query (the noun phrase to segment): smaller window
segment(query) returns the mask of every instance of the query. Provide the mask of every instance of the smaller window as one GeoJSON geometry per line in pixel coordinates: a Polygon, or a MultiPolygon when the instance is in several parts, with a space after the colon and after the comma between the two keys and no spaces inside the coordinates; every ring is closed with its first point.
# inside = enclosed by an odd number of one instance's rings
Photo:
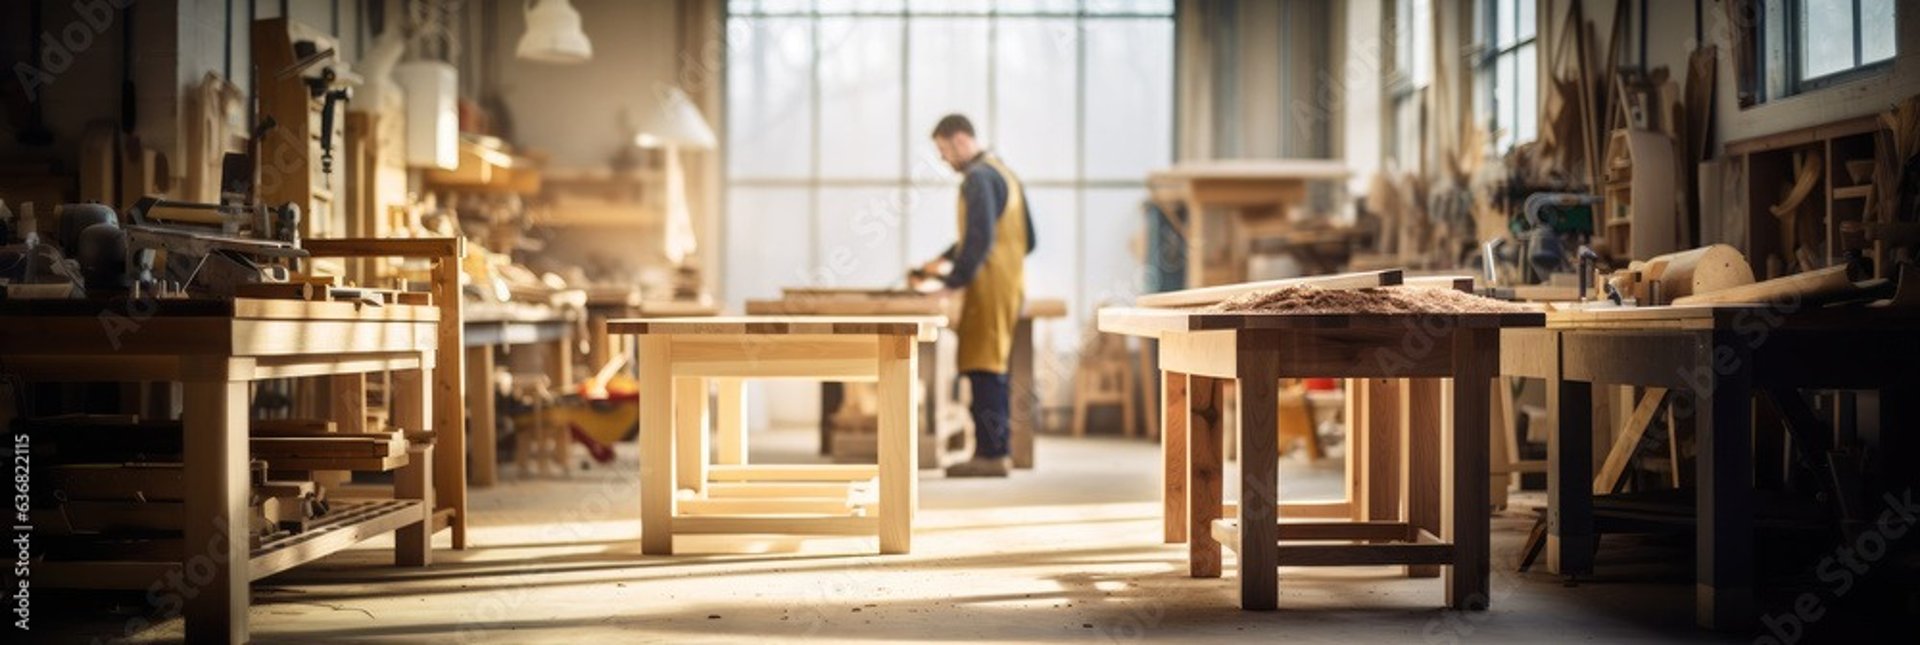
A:
{"type": "Polygon", "coordinates": [[[1790,16],[1788,41],[1791,51],[1781,51],[1791,82],[1785,93],[1790,94],[1819,88],[1857,77],[1860,71],[1875,68],[1893,58],[1896,52],[1895,0],[1783,0],[1790,3],[1784,15],[1790,16]]]}

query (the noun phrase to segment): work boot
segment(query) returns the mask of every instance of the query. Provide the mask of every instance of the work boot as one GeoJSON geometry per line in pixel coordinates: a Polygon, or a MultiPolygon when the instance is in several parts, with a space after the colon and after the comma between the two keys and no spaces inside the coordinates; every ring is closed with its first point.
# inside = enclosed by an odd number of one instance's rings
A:
{"type": "Polygon", "coordinates": [[[988,458],[975,457],[967,461],[950,466],[945,470],[948,478],[974,477],[1008,477],[1012,468],[1011,457],[988,458]]]}

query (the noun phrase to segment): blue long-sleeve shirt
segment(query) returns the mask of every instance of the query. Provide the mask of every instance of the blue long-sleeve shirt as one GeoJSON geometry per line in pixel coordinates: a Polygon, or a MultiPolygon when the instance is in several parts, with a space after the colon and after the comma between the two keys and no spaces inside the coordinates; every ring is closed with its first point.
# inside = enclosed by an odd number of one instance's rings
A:
{"type": "MultiPolygon", "coordinates": [[[[945,277],[945,284],[950,288],[961,288],[969,284],[984,262],[994,243],[996,225],[1009,200],[1008,181],[990,164],[984,162],[984,152],[968,165],[960,191],[966,207],[966,230],[962,240],[948,249],[942,256],[953,263],[952,271],[945,277]]],[[[1031,215],[1032,205],[1022,194],[1026,220],[1027,242],[1026,252],[1030,254],[1036,246],[1036,240],[1031,215]]]]}

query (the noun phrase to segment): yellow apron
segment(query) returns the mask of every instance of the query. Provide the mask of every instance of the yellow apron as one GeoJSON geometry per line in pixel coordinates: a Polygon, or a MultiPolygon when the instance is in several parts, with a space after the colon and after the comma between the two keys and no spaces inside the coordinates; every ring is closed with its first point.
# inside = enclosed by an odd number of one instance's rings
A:
{"type": "MultiPolygon", "coordinates": [[[[980,371],[1006,373],[1015,329],[1024,298],[1024,258],[1029,251],[1026,208],[1021,183],[994,157],[987,155],[982,160],[997,170],[1007,184],[1008,199],[995,224],[994,242],[981,266],[964,292],[960,319],[955,329],[959,337],[958,366],[959,371],[980,371]]],[[[959,201],[959,244],[964,247],[967,228],[967,207],[963,195],[959,201]]]]}

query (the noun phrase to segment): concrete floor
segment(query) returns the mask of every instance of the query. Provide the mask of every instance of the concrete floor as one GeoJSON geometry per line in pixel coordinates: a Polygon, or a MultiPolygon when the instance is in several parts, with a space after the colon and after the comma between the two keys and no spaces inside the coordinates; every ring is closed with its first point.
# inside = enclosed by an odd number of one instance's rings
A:
{"type": "MultiPolygon", "coordinates": [[[[256,639],[263,642],[366,641],[584,642],[598,637],[625,641],[736,642],[747,640],[1004,641],[1093,640],[1371,642],[1699,641],[1723,637],[1693,629],[1691,570],[1683,544],[1609,552],[1609,576],[1571,589],[1547,573],[1512,573],[1532,512],[1519,509],[1496,516],[1491,611],[1467,614],[1444,611],[1439,579],[1408,580],[1394,567],[1283,570],[1279,612],[1236,610],[1231,554],[1224,580],[1187,578],[1184,547],[1159,544],[1157,446],[1140,440],[1042,438],[1037,458],[1042,468],[1003,480],[947,480],[932,472],[923,476],[913,555],[878,558],[869,539],[681,538],[674,558],[639,555],[635,460],[629,450],[611,467],[599,467],[568,479],[529,479],[474,492],[474,549],[439,552],[431,569],[395,569],[384,539],[256,584],[251,620],[256,639]]],[[[158,642],[182,638],[180,620],[137,630],[146,605],[138,596],[92,593],[41,597],[35,608],[68,607],[39,626],[65,636],[118,638],[158,642]]],[[[1338,495],[1338,459],[1315,466],[1283,459],[1282,497],[1300,499],[1338,495]]],[[[755,461],[809,461],[811,432],[782,431],[755,435],[755,461]]]]}

